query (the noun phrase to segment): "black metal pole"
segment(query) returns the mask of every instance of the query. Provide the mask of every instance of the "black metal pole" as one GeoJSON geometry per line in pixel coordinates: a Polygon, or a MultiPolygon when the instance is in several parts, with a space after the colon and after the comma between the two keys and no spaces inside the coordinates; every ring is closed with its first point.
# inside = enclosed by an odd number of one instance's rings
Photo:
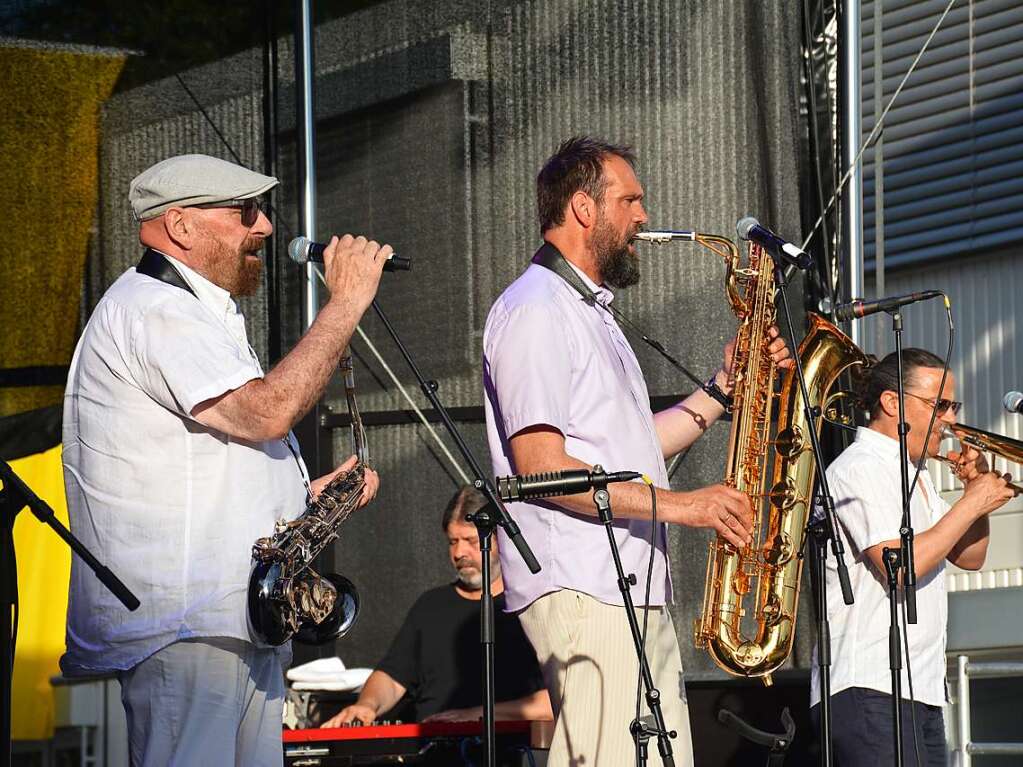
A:
{"type": "MultiPolygon", "coordinates": [[[[670,739],[676,737],[677,732],[667,730],[660,704],[660,693],[654,683],[646,656],[643,640],[630,591],[630,587],[637,582],[634,574],[625,575],[614,533],[613,518],[606,482],[598,486],[595,478],[596,489],[593,495],[599,518],[606,531],[616,571],[618,587],[622,595],[626,615],[634,643],[644,687],[647,704],[654,719],[654,725],[651,729],[641,718],[633,721],[630,726],[630,732],[635,740],[637,757],[642,758],[637,767],[644,767],[646,755],[646,739],[651,735],[657,735],[659,753],[664,767],[675,767],[670,739]]],[[[593,469],[594,473],[603,473],[602,467],[596,464],[593,469]]]]}
{"type": "Polygon", "coordinates": [[[13,493],[4,481],[4,487],[0,492],[0,605],[3,611],[3,624],[0,629],[0,704],[0,767],[10,767],[12,759],[11,725],[12,709],[12,683],[14,646],[13,623],[14,611],[17,600],[17,574],[13,532],[14,521],[17,511],[13,493]]]}
{"type": "MultiPolygon", "coordinates": [[[[818,623],[818,657],[821,687],[821,714],[820,733],[823,764],[828,767],[832,764],[832,739],[830,693],[830,630],[828,622],[824,563],[826,555],[826,542],[830,537],[844,603],[851,606],[854,600],[847,568],[844,561],[844,545],[839,535],[834,501],[826,474],[823,451],[820,445],[816,424],[821,415],[820,407],[812,407],[798,350],[794,350],[793,359],[811,445],[817,468],[817,484],[819,491],[815,500],[823,512],[822,519],[807,529],[814,540],[811,550],[816,561],[813,568],[819,574],[817,619],[818,623]]],[[[777,290],[790,339],[795,338],[794,329],[786,291],[788,285],[783,264],[776,260],[774,269],[777,290]]]]}
{"type": "MultiPolygon", "coordinates": [[[[275,3],[270,0],[265,0],[261,3],[264,24],[262,96],[263,162],[264,174],[271,176],[277,176],[277,101],[278,55],[274,14],[275,3]]],[[[278,224],[277,206],[272,203],[267,213],[275,230],[265,248],[267,283],[266,291],[267,301],[268,339],[267,344],[268,356],[272,365],[282,357],[281,328],[281,284],[277,245],[280,239],[276,231],[278,224]]],[[[276,195],[272,189],[268,194],[273,202],[276,195]]]]}
{"type": "Polygon", "coordinates": [[[900,552],[886,547],[882,550],[887,578],[890,613],[889,654],[892,684],[893,730],[894,734],[895,766],[901,767],[903,763],[902,746],[901,687],[901,643],[897,605],[898,583],[898,574],[900,566],[900,552]]]}
{"type": "Polygon", "coordinates": [[[480,612],[480,636],[483,664],[482,672],[483,708],[485,763],[491,767],[496,764],[495,686],[494,621],[494,605],[491,582],[490,552],[495,521],[488,508],[485,507],[467,517],[477,528],[482,559],[482,588],[480,612]]]}
{"type": "Polygon", "coordinates": [[[51,507],[37,496],[17,475],[6,461],[0,460],[0,480],[4,484],[0,495],[0,601],[4,614],[3,619],[4,625],[0,630],[0,652],[4,656],[0,662],[0,713],[0,748],[2,752],[0,765],[9,765],[11,758],[11,697],[14,644],[12,624],[14,607],[17,603],[17,576],[13,534],[14,520],[21,509],[27,507],[39,521],[49,526],[94,572],[99,579],[129,611],[135,611],[140,605],[139,600],[115,574],[101,563],[57,518],[51,507]]]}
{"type": "Polygon", "coordinates": [[[474,486],[487,497],[488,505],[471,516],[479,532],[482,557],[481,636],[483,660],[484,703],[483,703],[485,747],[488,767],[495,765],[494,688],[493,679],[494,653],[493,599],[489,577],[490,569],[489,563],[490,537],[495,526],[501,525],[532,573],[540,572],[540,566],[516,524],[499,499],[492,485],[437,395],[439,387],[436,381],[425,378],[380,306],[375,298],[372,307],[420,385],[421,389],[434,409],[468,465],[474,478],[474,486]]]}
{"type": "Polygon", "coordinates": [[[907,623],[917,624],[915,561],[913,550],[914,535],[910,511],[910,498],[907,436],[910,428],[905,420],[905,396],[903,380],[902,315],[900,309],[891,311],[897,362],[898,426],[900,462],[901,498],[902,517],[900,526],[901,554],[900,560],[903,571],[903,587],[906,603],[907,623]]]}
{"type": "Polygon", "coordinates": [[[811,540],[811,575],[817,615],[817,639],[818,673],[820,692],[820,712],[819,735],[821,746],[821,766],[830,767],[833,762],[833,753],[831,731],[832,717],[830,704],[831,690],[830,680],[831,648],[830,625],[828,616],[826,574],[827,539],[828,535],[826,521],[819,520],[810,525],[808,532],[811,540]]]}

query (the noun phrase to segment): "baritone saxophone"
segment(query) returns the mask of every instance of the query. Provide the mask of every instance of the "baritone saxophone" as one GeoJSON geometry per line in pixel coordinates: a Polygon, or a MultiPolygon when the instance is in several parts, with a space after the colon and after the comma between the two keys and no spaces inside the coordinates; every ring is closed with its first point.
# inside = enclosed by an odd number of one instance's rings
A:
{"type": "Polygon", "coordinates": [[[724,257],[727,267],[726,284],[728,301],[739,322],[733,361],[734,384],[731,431],[724,483],[748,495],[755,518],[751,543],[739,550],[719,535],[710,543],[702,615],[694,624],[695,646],[706,650],[720,668],[736,676],[759,677],[771,685],[771,674],[787,660],[793,644],[802,566],[801,550],[813,500],[816,466],[808,429],[820,429],[822,415],[844,394],[830,392],[841,373],[866,369],[870,360],[843,332],[819,316],[810,314],[808,334],[798,348],[814,418],[808,423],[795,370],[777,371],[768,351],[770,327],[776,323],[775,284],[772,259],[760,246],[750,243],[746,263],[741,263],[739,250],[729,239],[699,234],[693,239],[724,257]],[[780,389],[775,385],[780,371],[780,389]]]}

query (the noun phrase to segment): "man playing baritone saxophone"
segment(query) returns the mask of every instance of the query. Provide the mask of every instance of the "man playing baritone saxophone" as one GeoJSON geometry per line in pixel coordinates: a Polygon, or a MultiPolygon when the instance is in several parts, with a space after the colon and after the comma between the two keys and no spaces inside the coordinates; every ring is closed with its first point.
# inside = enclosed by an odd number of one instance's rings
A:
{"type": "MultiPolygon", "coordinates": [[[[670,492],[664,459],[691,445],[723,412],[725,407],[701,389],[673,407],[653,415],[639,364],[619,325],[603,306],[614,298],[611,288],[625,288],[639,280],[639,262],[630,240],[646,222],[642,187],[634,172],[635,157],[630,148],[580,136],[564,142],[539,172],[536,186],[544,253],[560,252],[573,272],[598,299],[592,306],[557,273],[535,262],[493,303],[484,333],[485,405],[489,445],[495,474],[546,472],[602,465],[607,471],[630,470],[645,472],[657,486],[659,519],[670,523],[712,529],[739,547],[749,541],[752,517],[747,496],[720,484],[689,492],[670,492]]],[[[638,666],[606,535],[588,493],[543,502],[508,505],[543,568],[538,575],[530,574],[505,537],[500,533],[507,610],[516,611],[540,661],[557,722],[548,764],[617,767],[632,763],[635,749],[628,727],[633,718],[638,666]]],[[[650,587],[650,628],[647,650],[667,726],[680,734],[673,744],[677,764],[692,764],[692,749],[678,640],[665,606],[671,597],[663,526],[659,526],[650,587]]],[[[614,530],[626,573],[637,574],[631,595],[642,611],[651,546],[650,493],[645,485],[632,483],[609,486],[616,522],[614,530]]],[[[792,365],[786,346],[773,328],[768,352],[783,368],[792,365]]],[[[731,343],[714,383],[726,392],[730,390],[731,343]]]]}
{"type": "MultiPolygon", "coordinates": [[[[827,472],[841,532],[854,559],[849,574],[855,600],[852,606],[844,605],[833,558],[828,559],[827,582],[832,648],[831,670],[833,745],[837,767],[873,767],[895,763],[889,640],[890,617],[883,549],[899,547],[902,510],[898,430],[898,365],[893,352],[867,372],[861,399],[871,415],[867,426],[859,428],[854,442],[832,463],[827,472]]],[[[947,607],[945,580],[946,561],[966,570],[978,570],[985,562],[989,533],[988,515],[1014,497],[1005,477],[989,471],[979,452],[968,447],[961,456],[952,452],[950,459],[963,461],[959,474],[966,487],[962,497],[951,506],[942,499],[926,470],[921,471],[911,498],[918,623],[905,626],[909,652],[902,669],[902,734],[904,765],[945,766],[947,759],[942,711],[945,701],[945,650],[947,607]],[[920,754],[914,752],[914,715],[920,754]],[[915,703],[909,704],[911,671],[915,703]]],[[[904,349],[903,379],[910,480],[918,463],[938,454],[941,428],[954,423],[961,403],[952,401],[956,382],[951,372],[941,390],[943,361],[925,349],[904,349]],[[927,432],[933,409],[938,409],[934,429],[927,432]]],[[[812,717],[819,718],[820,686],[815,646],[811,687],[812,717]]]]}
{"type": "MultiPolygon", "coordinates": [[[[249,767],[282,764],[283,665],[287,665],[291,646],[265,647],[249,636],[246,597],[253,542],[272,533],[277,519],[294,519],[337,472],[309,483],[291,428],[320,397],[358,322],[374,296],[389,247],[348,235],[331,239],[323,257],[330,298],[307,333],[268,374],[248,343],[244,320],[232,298],[256,291],[263,267],[260,252],[272,228],[258,201],[278,180],[212,157],[184,154],[156,164],[133,179],[128,195],[146,254],[105,292],[85,328],[72,360],[64,401],[63,454],[65,483],[72,531],[139,596],[141,607],[129,613],[75,557],[71,572],[66,653],[60,662],[65,675],[117,672],[127,717],[131,763],[137,767],[172,765],[249,767]]],[[[375,494],[380,480],[368,470],[363,503],[375,494]]],[[[337,471],[354,466],[354,456],[337,471]]]]}

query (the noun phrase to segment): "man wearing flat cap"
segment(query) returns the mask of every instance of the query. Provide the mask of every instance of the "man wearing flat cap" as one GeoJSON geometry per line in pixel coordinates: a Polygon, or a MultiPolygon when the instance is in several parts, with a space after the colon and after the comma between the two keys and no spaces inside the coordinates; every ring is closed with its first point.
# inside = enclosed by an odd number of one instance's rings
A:
{"type": "MultiPolygon", "coordinates": [[[[284,667],[290,659],[290,648],[261,646],[248,629],[246,598],[252,543],[272,532],[276,520],[296,518],[334,474],[310,481],[291,428],[317,402],[377,287],[390,247],[348,235],[331,238],[323,256],[330,298],[304,337],[266,374],[248,342],[244,321],[232,298],[256,291],[262,271],[260,252],[272,229],[258,199],[279,181],[212,157],[185,154],[156,164],[132,180],[129,197],[145,251],[137,267],[126,270],[102,297],[84,330],[72,360],[64,402],[63,463],[71,525],[76,535],[135,592],[142,604],[134,613],[125,609],[75,557],[72,565],[64,674],[75,675],[116,672],[121,682],[133,765],[280,765],[284,667]]],[[[366,502],[377,491],[378,477],[367,470],[366,502]]]]}

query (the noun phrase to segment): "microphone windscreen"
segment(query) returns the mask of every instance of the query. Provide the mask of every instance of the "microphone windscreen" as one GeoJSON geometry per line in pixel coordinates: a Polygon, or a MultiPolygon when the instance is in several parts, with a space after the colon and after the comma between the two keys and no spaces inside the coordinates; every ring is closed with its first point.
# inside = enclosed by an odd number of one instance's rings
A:
{"type": "Polygon", "coordinates": [[[1003,405],[1006,410],[1011,413],[1018,413],[1023,412],[1023,393],[1016,391],[1011,391],[1006,393],[1003,399],[1003,405]]]}
{"type": "Polygon", "coordinates": [[[291,259],[297,263],[302,264],[307,263],[310,240],[302,235],[291,240],[288,247],[288,252],[291,259]]]}
{"type": "Polygon", "coordinates": [[[736,232],[740,239],[747,240],[750,232],[754,227],[758,227],[760,225],[756,218],[751,216],[747,216],[737,222],[736,227],[736,232]]]}

